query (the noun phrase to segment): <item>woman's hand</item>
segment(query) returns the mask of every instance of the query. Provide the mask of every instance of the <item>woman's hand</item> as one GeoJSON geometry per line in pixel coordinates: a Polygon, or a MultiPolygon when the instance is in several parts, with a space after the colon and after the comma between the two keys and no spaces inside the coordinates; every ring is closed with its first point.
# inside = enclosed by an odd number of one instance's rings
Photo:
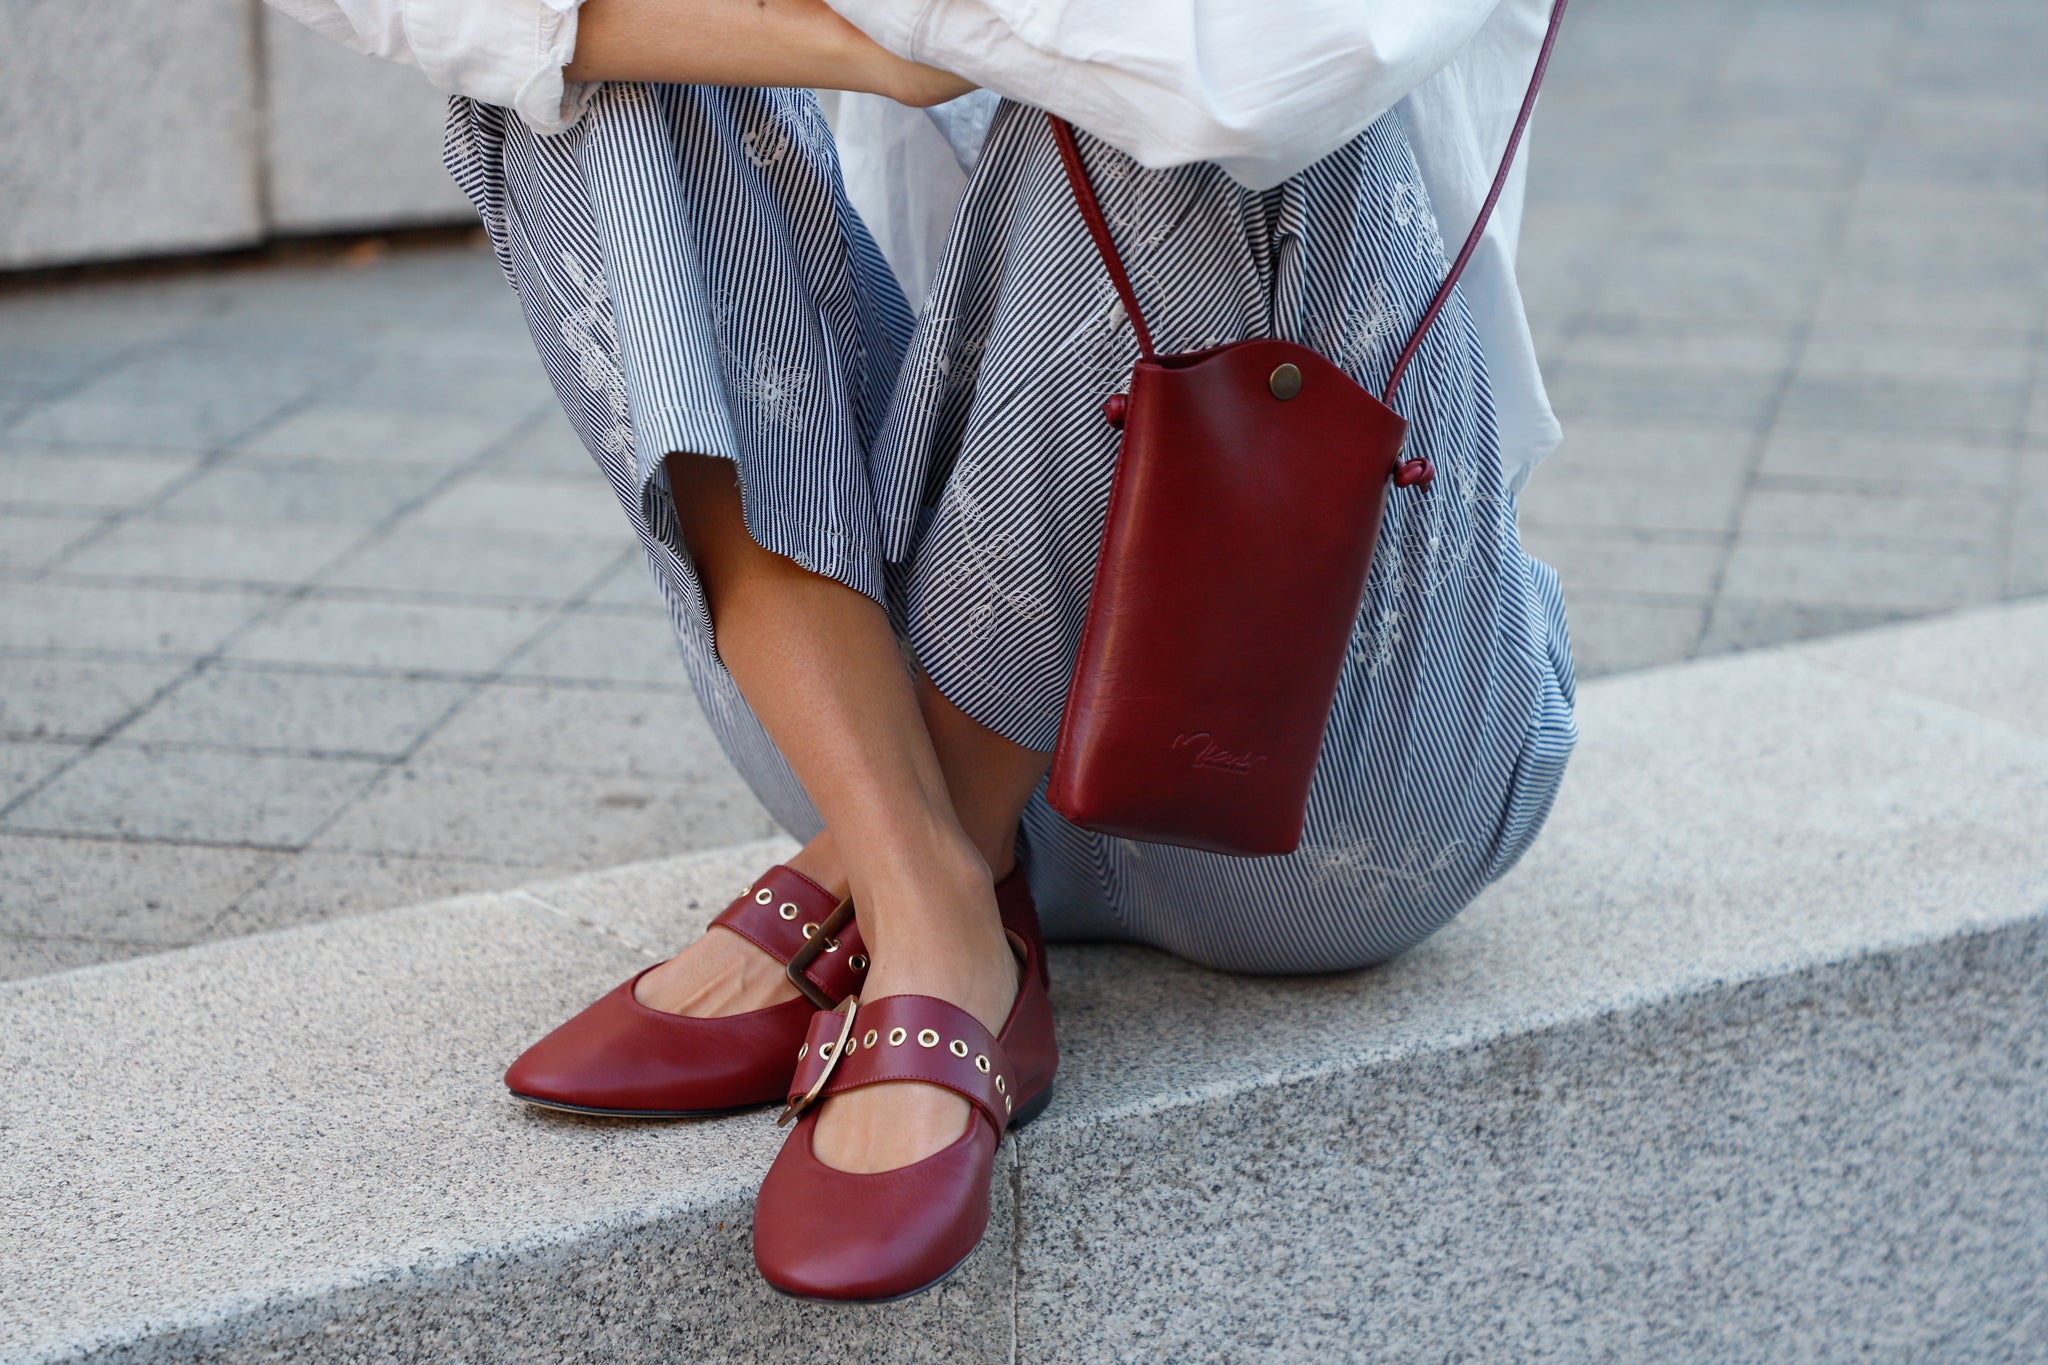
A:
{"type": "Polygon", "coordinates": [[[576,50],[564,76],[573,81],[620,80],[734,86],[794,86],[853,90],[879,94],[919,107],[941,103],[972,90],[972,84],[943,71],[905,61],[874,43],[820,0],[586,0],[579,11],[576,50]]]}

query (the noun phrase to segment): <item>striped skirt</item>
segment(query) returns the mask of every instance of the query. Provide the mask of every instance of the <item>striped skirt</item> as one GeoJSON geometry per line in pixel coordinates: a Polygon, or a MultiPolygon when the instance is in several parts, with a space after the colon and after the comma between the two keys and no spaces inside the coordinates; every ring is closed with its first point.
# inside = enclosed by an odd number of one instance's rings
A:
{"type": "MultiPolygon", "coordinates": [[[[723,671],[660,473],[661,456],[680,449],[735,459],[746,491],[748,524],[763,545],[886,603],[932,680],[966,713],[1021,745],[1051,749],[1085,609],[1117,445],[1098,408],[1128,377],[1136,343],[1069,196],[1043,116],[1013,103],[999,109],[916,330],[872,242],[845,200],[830,139],[811,97],[801,92],[612,86],[570,134],[540,139],[501,112],[457,100],[450,117],[449,163],[481,211],[564,403],[639,533],[674,619],[692,681],[730,757],[781,822],[800,838],[816,831],[816,815],[723,671]]],[[[1453,299],[1396,401],[1439,474],[1431,490],[1392,498],[1315,780],[1303,848],[1282,858],[1240,859],[1107,838],[1071,827],[1036,799],[1025,815],[1026,857],[1048,933],[1057,938],[1139,941],[1228,970],[1298,972],[1350,968],[1389,958],[1438,928],[1514,862],[1542,826],[1574,740],[1570,656],[1555,575],[1522,552],[1499,469],[1483,359],[1462,303],[1453,299]]],[[[1247,336],[1276,335],[1313,345],[1375,389],[1445,269],[1444,245],[1397,115],[1389,115],[1341,151],[1273,191],[1249,193],[1207,166],[1152,173],[1084,137],[1090,167],[1162,350],[1191,350],[1247,336]]]]}

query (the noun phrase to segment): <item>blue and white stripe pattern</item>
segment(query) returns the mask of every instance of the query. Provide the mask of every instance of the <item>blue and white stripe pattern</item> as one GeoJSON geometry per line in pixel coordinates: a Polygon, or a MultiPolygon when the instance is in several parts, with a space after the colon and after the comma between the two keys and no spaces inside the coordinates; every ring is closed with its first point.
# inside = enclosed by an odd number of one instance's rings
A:
{"type": "Polygon", "coordinates": [[[678,529],[661,461],[671,451],[711,454],[736,461],[750,531],[762,545],[882,601],[884,570],[864,455],[885,410],[913,318],[883,257],[846,199],[829,131],[809,91],[612,84],[599,89],[585,117],[566,133],[541,137],[508,111],[459,98],[450,102],[445,162],[478,210],[572,425],[611,483],[642,543],[670,613],[694,690],[724,748],[779,823],[804,838],[819,828],[813,808],[718,659],[705,603],[678,529]]]}
{"type": "MultiPolygon", "coordinates": [[[[799,92],[611,87],[570,135],[540,139],[495,111],[456,103],[449,161],[483,212],[564,402],[639,530],[675,620],[692,680],[729,755],[777,817],[801,838],[817,829],[814,813],[716,659],[703,606],[659,477],[659,456],[679,448],[735,458],[748,492],[749,525],[763,544],[888,602],[927,669],[956,705],[1020,744],[1050,749],[1085,607],[1117,443],[1097,409],[1128,375],[1135,343],[1071,201],[1041,114],[1009,103],[999,111],[885,415],[875,395],[902,355],[906,314],[844,196],[815,105],[799,92]]],[[[1570,658],[1555,575],[1522,553],[1499,472],[1483,362],[1463,304],[1453,302],[1396,400],[1440,475],[1428,494],[1394,496],[1316,780],[1304,847],[1288,857],[1245,860],[1109,839],[1072,828],[1035,800],[1025,828],[1033,884],[1052,937],[1141,941],[1228,970],[1296,972],[1349,968],[1391,957],[1442,925],[1519,856],[1543,823],[1574,739],[1570,658]]],[[[1084,138],[1092,171],[1162,349],[1184,350],[1258,334],[1313,344],[1369,385],[1382,376],[1444,270],[1444,247],[1398,118],[1389,115],[1347,148],[1274,191],[1249,194],[1206,166],[1152,173],[1084,138]]]]}
{"type": "MultiPolygon", "coordinates": [[[[1200,962],[1242,970],[1313,971],[1384,960],[1436,929],[1514,862],[1542,825],[1575,737],[1569,653],[1555,574],[1522,552],[1501,475],[1483,359],[1463,300],[1453,295],[1395,398],[1412,424],[1408,449],[1434,461],[1435,485],[1391,494],[1367,594],[1317,770],[1303,848],[1283,858],[1241,859],[1119,840],[1075,830],[1038,802],[1027,815],[1026,836],[1049,933],[1140,940],[1200,962]]],[[[1043,114],[1008,103],[997,114],[906,360],[890,419],[872,452],[898,610],[917,655],[942,691],[972,717],[1027,748],[1052,749],[1081,630],[1120,438],[1099,413],[1138,357],[1135,339],[1073,201],[1043,114]]],[[[1376,392],[1447,269],[1446,250],[1399,117],[1387,116],[1340,151],[1272,191],[1248,193],[1211,166],[1148,172],[1108,145],[1082,137],[1091,175],[1161,352],[1187,352],[1250,336],[1277,336],[1314,346],[1376,392]]]]}

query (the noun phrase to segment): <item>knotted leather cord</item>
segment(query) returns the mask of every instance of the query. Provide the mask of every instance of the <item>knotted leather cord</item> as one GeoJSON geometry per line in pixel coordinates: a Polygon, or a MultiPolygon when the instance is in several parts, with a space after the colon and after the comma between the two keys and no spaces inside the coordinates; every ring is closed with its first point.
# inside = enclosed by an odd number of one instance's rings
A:
{"type": "MultiPolygon", "coordinates": [[[[1460,251],[1401,352],[1380,398],[1389,408],[1401,380],[1476,249],[1503,189],[1531,115],[1568,0],[1554,0],[1545,35],[1536,59],[1532,76],[1490,189],[1460,251]]],[[[1072,127],[1059,116],[1047,114],[1074,197],[1093,240],[1133,326],[1143,360],[1156,360],[1153,341],[1076,143],[1072,127]]]]}

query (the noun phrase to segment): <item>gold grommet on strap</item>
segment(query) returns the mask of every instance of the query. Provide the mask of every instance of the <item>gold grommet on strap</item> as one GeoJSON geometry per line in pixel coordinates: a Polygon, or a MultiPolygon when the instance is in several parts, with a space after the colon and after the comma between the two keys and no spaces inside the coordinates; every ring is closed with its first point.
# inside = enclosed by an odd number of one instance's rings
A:
{"type": "Polygon", "coordinates": [[[917,1037],[919,1045],[926,1048],[936,1047],[940,1041],[939,1035],[933,1030],[928,1028],[920,1031],[917,1037]]]}
{"type": "Polygon", "coordinates": [[[786,921],[794,920],[799,912],[799,907],[793,902],[784,902],[778,908],[779,916],[786,921]]]}
{"type": "Polygon", "coordinates": [[[1006,1094],[1004,1100],[1006,1116],[1012,1112],[1012,1101],[1006,1094]]]}
{"type": "Polygon", "coordinates": [[[830,1061],[837,1050],[837,1045],[833,1043],[827,1043],[820,1046],[819,1053],[821,1060],[830,1061]]]}
{"type": "Polygon", "coordinates": [[[841,942],[838,939],[835,938],[826,940],[826,951],[828,954],[838,951],[841,942]]]}
{"type": "Polygon", "coordinates": [[[844,1046],[843,1056],[852,1056],[859,1050],[859,1044],[857,1039],[849,1038],[844,1046]]]}
{"type": "Polygon", "coordinates": [[[774,898],[772,890],[764,887],[754,893],[754,898],[757,903],[765,905],[771,903],[774,898]]]}
{"type": "Polygon", "coordinates": [[[849,961],[849,965],[855,972],[863,972],[869,967],[869,959],[863,954],[854,954],[849,961]]]}
{"type": "Polygon", "coordinates": [[[949,1044],[949,1051],[958,1058],[965,1059],[968,1055],[968,1048],[964,1041],[956,1039],[949,1044]]]}
{"type": "Polygon", "coordinates": [[[803,936],[807,941],[815,938],[821,927],[815,922],[806,922],[802,927],[803,936]]]}
{"type": "Polygon", "coordinates": [[[876,1045],[878,1034],[876,1030],[869,1029],[862,1039],[862,1046],[866,1048],[872,1048],[876,1045]]]}
{"type": "Polygon", "coordinates": [[[807,1056],[809,1049],[807,1043],[800,1047],[797,1060],[801,1061],[807,1056]]]}
{"type": "Polygon", "coordinates": [[[1303,381],[1300,369],[1292,363],[1283,363],[1272,372],[1269,381],[1269,388],[1275,398],[1284,401],[1290,400],[1298,395],[1301,390],[1303,381]]]}
{"type": "Polygon", "coordinates": [[[1006,1093],[1006,1085],[1005,1078],[998,1074],[994,1082],[999,1093],[1006,1093]]]}
{"type": "Polygon", "coordinates": [[[890,1046],[900,1046],[905,1042],[907,1035],[906,1030],[901,1027],[895,1027],[888,1036],[888,1042],[890,1046]]]}
{"type": "Polygon", "coordinates": [[[975,1059],[975,1065],[978,1071],[986,1076],[990,1071],[990,1061],[986,1055],[977,1055],[975,1059]]]}

